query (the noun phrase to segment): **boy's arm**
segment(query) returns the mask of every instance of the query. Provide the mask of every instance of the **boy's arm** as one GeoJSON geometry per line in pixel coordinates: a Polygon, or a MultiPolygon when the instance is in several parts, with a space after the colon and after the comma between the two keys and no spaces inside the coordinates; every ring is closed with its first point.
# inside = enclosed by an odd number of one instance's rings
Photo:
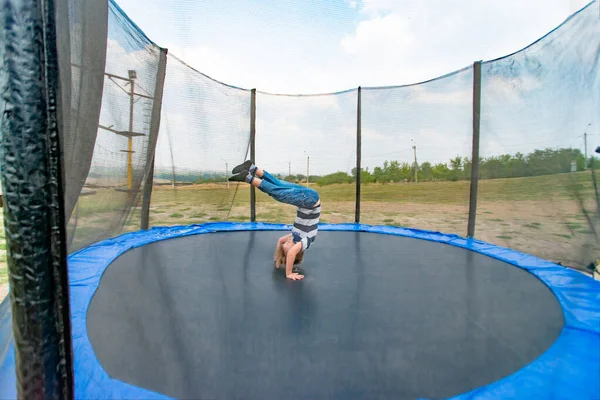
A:
{"type": "Polygon", "coordinates": [[[303,276],[299,274],[293,274],[292,272],[295,259],[297,255],[302,249],[302,243],[298,241],[288,252],[286,258],[286,276],[291,279],[296,279],[298,278],[302,280],[303,276]]]}

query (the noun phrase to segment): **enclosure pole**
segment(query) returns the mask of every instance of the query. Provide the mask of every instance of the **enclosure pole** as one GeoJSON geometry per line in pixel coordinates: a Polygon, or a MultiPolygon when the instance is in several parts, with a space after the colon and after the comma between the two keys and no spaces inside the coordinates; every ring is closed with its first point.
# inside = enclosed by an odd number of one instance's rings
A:
{"type": "Polygon", "coordinates": [[[357,134],[356,151],[356,172],[356,190],[355,213],[355,223],[360,223],[360,208],[361,186],[361,123],[361,88],[359,85],[358,89],[357,104],[357,125],[356,130],[357,134]]]}
{"type": "MultiPolygon", "coordinates": [[[[255,144],[256,128],[256,89],[251,89],[251,103],[250,126],[250,158],[252,162],[256,162],[255,144]]],[[[254,186],[250,185],[251,203],[251,214],[250,218],[251,222],[256,222],[256,194],[254,186]]]]}
{"type": "Polygon", "coordinates": [[[154,155],[153,153],[152,157],[146,180],[145,181],[143,191],[142,205],[141,216],[141,230],[145,230],[149,229],[149,218],[151,198],[152,191],[153,185],[153,177],[155,161],[154,155]]]}
{"type": "Polygon", "coordinates": [[[133,130],[133,122],[135,98],[135,82],[133,78],[129,78],[130,86],[130,115],[128,143],[127,156],[127,163],[128,185],[128,190],[132,189],[133,170],[132,166],[133,162],[133,136],[132,138],[133,130]]]}
{"type": "Polygon", "coordinates": [[[159,55],[159,61],[157,73],[157,77],[155,86],[150,129],[147,157],[147,161],[151,160],[146,179],[144,183],[143,192],[141,216],[141,229],[145,230],[149,229],[149,218],[151,201],[151,197],[153,189],[153,177],[155,162],[155,153],[160,127],[163,95],[166,72],[167,56],[168,50],[161,47],[159,55]]]}
{"type": "Polygon", "coordinates": [[[73,399],[73,365],[70,318],[69,283],[67,268],[66,234],[60,132],[69,121],[62,118],[61,107],[71,107],[62,103],[56,37],[55,0],[4,0],[0,6],[0,53],[3,59],[3,66],[0,70],[0,93],[2,105],[2,117],[0,121],[0,159],[4,206],[4,228],[5,232],[16,374],[15,397],[21,399],[73,399]]]}
{"type": "Polygon", "coordinates": [[[471,238],[474,237],[475,229],[478,195],[479,169],[480,164],[479,159],[480,131],[481,92],[481,61],[474,62],[473,89],[473,116],[472,139],[472,166],[470,186],[470,193],[469,212],[467,237],[471,238]]]}

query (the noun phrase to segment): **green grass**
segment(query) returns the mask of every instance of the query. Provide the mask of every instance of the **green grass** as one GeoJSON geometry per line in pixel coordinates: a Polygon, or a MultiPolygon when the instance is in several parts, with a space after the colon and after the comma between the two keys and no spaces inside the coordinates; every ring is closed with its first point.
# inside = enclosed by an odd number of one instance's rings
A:
{"type": "Polygon", "coordinates": [[[572,239],[573,237],[573,236],[566,234],[560,234],[554,233],[556,234],[552,234],[555,236],[564,238],[568,239],[572,239]]]}
{"type": "Polygon", "coordinates": [[[541,224],[537,223],[532,223],[524,225],[524,227],[530,228],[533,229],[541,229],[541,224]]]}
{"type": "Polygon", "coordinates": [[[285,218],[284,217],[284,213],[280,211],[274,211],[266,213],[261,213],[257,214],[256,218],[260,221],[271,222],[276,222],[280,221],[285,218]]]}
{"type": "MultiPolygon", "coordinates": [[[[485,210],[487,203],[522,201],[548,201],[564,199],[573,199],[573,189],[576,185],[585,197],[593,194],[593,187],[589,173],[574,173],[522,178],[483,180],[479,181],[479,210],[485,210]]],[[[458,182],[422,182],[418,184],[366,184],[361,189],[361,202],[386,202],[399,203],[408,202],[420,204],[452,204],[466,206],[469,202],[470,184],[467,180],[458,182]]],[[[193,210],[193,205],[202,204],[214,211],[226,212],[232,207],[249,206],[249,185],[241,184],[236,188],[233,184],[230,188],[204,185],[178,190],[160,188],[153,191],[151,204],[167,204],[185,207],[181,211],[193,210]]],[[[127,201],[126,194],[110,189],[97,189],[98,195],[80,198],[79,217],[90,216],[105,212],[120,210],[127,201]]],[[[324,204],[334,202],[355,202],[355,184],[336,184],[325,186],[310,185],[319,191],[324,204]]],[[[273,199],[260,191],[256,191],[257,204],[271,204],[273,199]]],[[[152,213],[162,213],[162,210],[153,210],[152,213]]],[[[583,220],[582,216],[574,215],[576,219],[583,220]]],[[[483,214],[493,214],[487,209],[483,214]]],[[[390,213],[390,218],[398,214],[390,213]]]]}
{"type": "Polygon", "coordinates": [[[189,218],[195,218],[193,219],[199,218],[203,218],[207,216],[207,214],[202,212],[198,213],[196,213],[190,216],[189,218]]]}
{"type": "Polygon", "coordinates": [[[579,223],[572,223],[568,222],[564,224],[570,229],[575,230],[576,230],[584,228],[584,225],[579,223]]]}

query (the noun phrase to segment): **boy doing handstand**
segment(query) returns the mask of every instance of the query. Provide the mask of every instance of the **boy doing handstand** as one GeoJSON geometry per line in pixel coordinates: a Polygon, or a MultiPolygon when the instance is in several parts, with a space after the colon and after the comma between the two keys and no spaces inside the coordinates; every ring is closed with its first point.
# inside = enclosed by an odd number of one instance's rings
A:
{"type": "Polygon", "coordinates": [[[279,202],[296,206],[296,217],[290,234],[285,235],[277,241],[274,259],[276,269],[285,264],[287,278],[293,280],[304,279],[303,275],[293,272],[293,266],[302,262],[306,251],[315,240],[318,230],[321,208],[321,202],[318,192],[310,188],[277,179],[266,171],[256,166],[250,159],[232,169],[233,175],[229,180],[249,183],[279,202]]]}

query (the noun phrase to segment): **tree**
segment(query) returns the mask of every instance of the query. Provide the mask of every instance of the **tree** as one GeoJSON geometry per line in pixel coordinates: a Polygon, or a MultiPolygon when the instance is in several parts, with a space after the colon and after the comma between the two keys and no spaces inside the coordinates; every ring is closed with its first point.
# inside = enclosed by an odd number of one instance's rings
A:
{"type": "Polygon", "coordinates": [[[332,174],[326,175],[317,179],[316,183],[320,186],[333,184],[350,183],[353,181],[353,178],[345,172],[337,172],[332,174]]]}
{"type": "Polygon", "coordinates": [[[429,181],[433,179],[433,170],[430,162],[422,162],[419,168],[420,181],[429,181]]]}
{"type": "Polygon", "coordinates": [[[384,173],[382,168],[380,167],[375,167],[373,171],[373,178],[375,182],[381,183],[385,183],[384,180],[384,173]]]}

